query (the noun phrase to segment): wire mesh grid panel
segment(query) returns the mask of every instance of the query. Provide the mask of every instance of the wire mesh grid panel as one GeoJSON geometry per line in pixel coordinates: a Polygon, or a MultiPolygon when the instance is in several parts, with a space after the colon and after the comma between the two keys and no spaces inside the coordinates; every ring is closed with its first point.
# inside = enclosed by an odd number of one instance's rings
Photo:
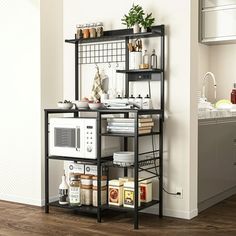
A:
{"type": "Polygon", "coordinates": [[[78,54],[79,64],[89,64],[108,63],[112,63],[125,62],[125,42],[123,41],[117,41],[115,42],[109,42],[85,44],[79,46],[79,52],[78,54]]]}

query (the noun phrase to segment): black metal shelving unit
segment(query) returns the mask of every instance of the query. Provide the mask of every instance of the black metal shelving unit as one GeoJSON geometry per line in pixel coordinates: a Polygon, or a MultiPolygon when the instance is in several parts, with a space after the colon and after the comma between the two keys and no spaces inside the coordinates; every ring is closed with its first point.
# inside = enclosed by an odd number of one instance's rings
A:
{"type": "Polygon", "coordinates": [[[68,209],[73,209],[79,212],[93,213],[97,215],[97,221],[101,223],[102,212],[108,209],[120,211],[131,211],[134,215],[134,228],[138,230],[139,222],[139,211],[159,203],[159,216],[163,217],[163,133],[164,111],[164,98],[165,46],[165,28],[163,24],[159,26],[153,26],[151,32],[134,34],[130,29],[105,31],[103,37],[90,39],[77,39],[65,40],[66,43],[70,43],[75,45],[75,100],[79,100],[79,65],[84,64],[114,62],[121,61],[125,62],[125,70],[117,70],[116,73],[124,73],[126,81],[125,91],[125,95],[129,97],[129,83],[135,81],[148,81],[152,80],[160,81],[160,109],[152,109],[148,110],[134,109],[116,110],[111,109],[87,110],[72,109],[68,110],[56,109],[44,109],[45,117],[45,212],[49,213],[49,206],[60,207],[68,209]],[[62,206],[57,202],[49,203],[49,160],[56,160],[77,161],[96,164],[97,165],[98,207],[88,206],[75,207],[67,206],[62,206]],[[50,115],[55,114],[71,113],[75,117],[79,117],[82,112],[92,112],[96,114],[97,120],[97,159],[91,159],[70,157],[54,156],[49,155],[48,135],[49,131],[49,121],[50,115]],[[101,206],[101,180],[102,170],[109,178],[109,167],[124,168],[124,176],[128,175],[128,168],[132,168],[134,173],[135,193],[135,201],[134,208],[130,208],[111,206],[108,203],[108,193],[107,196],[107,204],[101,206]],[[129,70],[129,53],[127,45],[130,39],[143,38],[151,38],[156,37],[160,38],[161,52],[161,64],[159,69],[151,70],[129,70]],[[101,158],[101,148],[102,136],[123,137],[123,144],[124,151],[128,151],[128,139],[133,139],[134,145],[134,164],[128,167],[124,167],[112,164],[112,157],[101,158]],[[123,134],[113,133],[102,133],[101,128],[101,120],[104,115],[113,114],[122,114],[124,118],[128,118],[130,113],[133,113],[134,125],[134,133],[123,134]],[[144,179],[159,178],[159,199],[138,206],[138,199],[139,173],[142,172],[147,172],[150,176],[144,179]],[[138,134],[139,117],[145,115],[157,116],[159,129],[147,134],[138,134]],[[159,145],[158,149],[143,153],[139,153],[139,141],[140,137],[152,137],[158,136],[159,145]],[[103,49],[107,43],[111,42],[111,47],[116,43],[121,43],[113,51],[110,47],[103,49]],[[93,54],[87,52],[90,50],[99,51],[93,54]],[[96,49],[96,43],[104,45],[96,49]],[[104,50],[107,50],[106,55],[104,57],[104,50]],[[85,56],[81,55],[85,52],[85,56]],[[109,49],[111,53],[109,56],[109,49]]]}

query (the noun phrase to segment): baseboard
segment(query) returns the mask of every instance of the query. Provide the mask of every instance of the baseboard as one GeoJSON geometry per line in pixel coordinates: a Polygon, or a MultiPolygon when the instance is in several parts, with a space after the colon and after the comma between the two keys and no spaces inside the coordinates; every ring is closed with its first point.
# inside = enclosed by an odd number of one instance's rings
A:
{"type": "Polygon", "coordinates": [[[206,200],[199,203],[198,202],[198,206],[199,212],[203,211],[208,208],[226,199],[227,198],[231,197],[231,196],[236,194],[236,186],[219,194],[217,194],[217,195],[206,200]]]}
{"type": "MultiPolygon", "coordinates": [[[[36,206],[40,206],[41,207],[45,205],[45,200],[39,199],[28,198],[14,195],[6,194],[0,194],[0,200],[2,200],[12,202],[24,204],[36,206]]],[[[52,202],[58,200],[58,196],[54,196],[50,197],[49,201],[52,202]]]]}
{"type": "MultiPolygon", "coordinates": [[[[163,210],[163,215],[165,216],[177,218],[183,219],[187,219],[189,220],[197,216],[198,214],[198,209],[195,209],[191,211],[182,211],[176,210],[165,208],[163,210]]],[[[151,214],[158,215],[159,209],[159,205],[155,205],[142,211],[142,212],[151,214]]]]}

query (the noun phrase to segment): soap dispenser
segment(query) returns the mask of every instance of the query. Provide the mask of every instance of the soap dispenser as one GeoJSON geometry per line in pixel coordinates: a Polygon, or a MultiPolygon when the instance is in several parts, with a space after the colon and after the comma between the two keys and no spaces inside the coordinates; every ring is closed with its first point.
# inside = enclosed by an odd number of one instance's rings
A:
{"type": "Polygon", "coordinates": [[[145,109],[152,109],[152,101],[149,95],[147,95],[143,100],[142,108],[145,109]]]}
{"type": "Polygon", "coordinates": [[[232,89],[231,96],[231,102],[232,104],[236,104],[236,83],[234,83],[234,88],[232,89]]]}

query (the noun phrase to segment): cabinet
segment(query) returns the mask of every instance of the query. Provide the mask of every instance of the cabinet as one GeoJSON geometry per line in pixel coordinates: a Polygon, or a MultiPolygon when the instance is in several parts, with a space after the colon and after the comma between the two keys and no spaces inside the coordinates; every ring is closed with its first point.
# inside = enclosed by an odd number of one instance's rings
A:
{"type": "Polygon", "coordinates": [[[205,120],[199,121],[199,132],[198,147],[199,145],[198,154],[198,178],[199,182],[198,193],[198,200],[199,204],[209,200],[235,187],[236,187],[236,122],[235,118],[228,118],[224,119],[217,119],[205,120]]]}
{"type": "Polygon", "coordinates": [[[236,22],[236,0],[221,0],[216,1],[210,0],[199,0],[199,17],[200,21],[199,30],[199,41],[206,44],[215,44],[235,42],[236,40],[236,30],[235,26],[236,22]]]}
{"type": "Polygon", "coordinates": [[[75,209],[79,212],[93,213],[97,215],[97,221],[100,222],[104,211],[110,209],[120,211],[132,211],[134,216],[134,228],[137,229],[139,225],[138,215],[140,211],[155,204],[159,204],[159,216],[162,217],[163,213],[163,196],[162,192],[163,186],[163,133],[164,111],[164,66],[165,30],[164,24],[159,26],[153,26],[151,32],[133,34],[130,29],[121,30],[105,31],[103,37],[87,39],[73,39],[65,40],[66,42],[74,45],[75,49],[75,100],[79,100],[79,64],[86,64],[111,63],[121,61],[125,62],[125,70],[116,70],[116,73],[125,73],[125,95],[129,97],[129,85],[130,81],[145,81],[156,80],[160,82],[160,109],[148,109],[150,110],[134,109],[119,110],[115,109],[83,110],[77,109],[68,110],[52,109],[45,109],[45,212],[49,214],[49,206],[62,207],[68,209],[75,209]],[[59,160],[89,162],[97,165],[97,207],[87,206],[76,207],[62,206],[57,202],[49,203],[49,160],[59,160]],[[49,156],[48,138],[50,115],[55,114],[71,113],[74,117],[78,117],[85,112],[91,112],[97,115],[97,128],[96,132],[97,140],[97,146],[96,150],[97,154],[97,159],[92,159],[58,156],[49,156]],[[101,174],[108,175],[107,182],[108,187],[109,173],[110,168],[123,168],[124,177],[128,175],[128,168],[115,165],[112,162],[112,156],[101,159],[101,144],[103,136],[123,137],[123,150],[128,152],[128,143],[129,139],[133,139],[134,164],[128,167],[133,170],[134,177],[135,199],[134,208],[129,208],[112,206],[108,204],[108,197],[105,205],[101,205],[101,174]],[[130,39],[143,38],[149,38],[155,37],[159,40],[161,48],[161,64],[159,69],[147,70],[129,70],[129,54],[127,46],[130,39]],[[111,114],[119,114],[126,118],[130,117],[130,113],[133,113],[134,123],[134,133],[124,134],[102,132],[101,125],[102,117],[111,114]],[[158,178],[159,182],[159,188],[158,193],[159,199],[139,206],[138,201],[138,188],[140,180],[139,177],[140,172],[144,172],[150,175],[145,179],[158,178]],[[143,115],[147,115],[156,116],[158,121],[158,129],[148,134],[138,134],[139,117],[143,115]],[[153,139],[155,135],[158,140],[158,148],[153,147],[152,150],[141,153],[139,149],[140,145],[140,138],[144,137],[153,139]],[[113,46],[120,47],[121,53],[112,49],[113,46]],[[112,57],[108,57],[110,52],[109,47],[113,53],[112,57]],[[95,50],[96,54],[92,54],[91,50],[95,50]],[[141,156],[147,156],[143,160],[141,156]],[[106,57],[104,51],[106,51],[106,57]]]}

